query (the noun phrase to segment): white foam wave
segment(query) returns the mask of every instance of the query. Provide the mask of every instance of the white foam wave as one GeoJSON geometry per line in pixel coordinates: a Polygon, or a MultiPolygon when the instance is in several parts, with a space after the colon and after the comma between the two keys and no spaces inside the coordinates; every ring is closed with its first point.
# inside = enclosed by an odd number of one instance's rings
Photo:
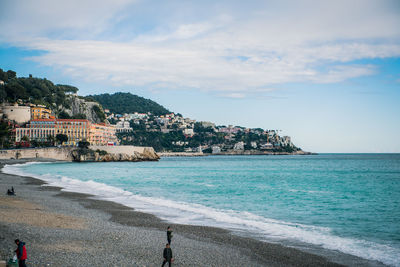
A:
{"type": "Polygon", "coordinates": [[[64,191],[70,191],[95,195],[99,198],[119,203],[136,209],[137,210],[157,215],[161,218],[175,223],[214,226],[234,230],[253,233],[265,240],[273,240],[277,241],[288,240],[294,240],[353,255],[366,259],[380,261],[387,265],[400,266],[400,261],[396,255],[400,255],[400,250],[391,246],[358,239],[340,237],[333,234],[330,228],[288,222],[266,218],[247,212],[241,212],[230,210],[220,210],[198,204],[179,202],[171,200],[137,195],[125,190],[93,181],[82,181],[63,176],[56,176],[48,174],[41,175],[37,175],[24,172],[19,168],[22,164],[16,165],[7,165],[3,168],[3,172],[17,175],[34,177],[48,182],[48,185],[62,187],[64,191]]]}

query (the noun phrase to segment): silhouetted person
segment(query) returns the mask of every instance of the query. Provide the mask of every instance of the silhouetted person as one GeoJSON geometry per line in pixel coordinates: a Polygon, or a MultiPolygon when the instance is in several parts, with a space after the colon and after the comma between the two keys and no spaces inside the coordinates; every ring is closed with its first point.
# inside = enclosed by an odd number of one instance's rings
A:
{"type": "Polygon", "coordinates": [[[15,192],[13,186],[11,190],[9,189],[7,189],[7,195],[15,195],[15,192]]]}
{"type": "Polygon", "coordinates": [[[167,266],[171,267],[172,265],[172,263],[171,263],[173,260],[172,249],[171,249],[169,244],[166,244],[166,248],[164,248],[163,254],[164,260],[162,264],[162,267],[168,262],[169,265],[167,266]]]}
{"type": "Polygon", "coordinates": [[[27,258],[27,253],[25,245],[26,244],[18,239],[16,239],[15,242],[16,245],[18,246],[16,250],[15,251],[17,255],[19,267],[26,267],[26,263],[25,262],[27,258]]]}
{"type": "Polygon", "coordinates": [[[171,244],[171,240],[173,235],[172,234],[173,231],[172,230],[170,226],[168,226],[167,231],[167,240],[169,245],[171,244]]]}

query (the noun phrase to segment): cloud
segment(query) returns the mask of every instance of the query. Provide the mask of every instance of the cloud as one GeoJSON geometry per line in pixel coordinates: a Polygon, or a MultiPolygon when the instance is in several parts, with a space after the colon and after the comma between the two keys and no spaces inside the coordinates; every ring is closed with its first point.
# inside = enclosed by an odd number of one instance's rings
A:
{"type": "Polygon", "coordinates": [[[231,98],[235,98],[239,99],[247,97],[246,96],[246,95],[242,93],[227,93],[229,94],[224,94],[220,96],[231,98]]]}
{"type": "MultiPolygon", "coordinates": [[[[111,5],[106,1],[84,1],[81,8],[76,9],[82,2],[72,1],[60,6],[52,2],[40,0],[42,5],[50,4],[49,9],[44,11],[32,4],[23,7],[19,15],[28,14],[28,19],[14,20],[7,16],[16,34],[7,36],[8,42],[29,49],[41,50],[47,52],[30,59],[44,65],[59,68],[72,77],[93,82],[107,83],[111,86],[123,86],[182,89],[186,88],[220,92],[227,97],[241,98],[265,88],[274,88],[278,84],[298,82],[325,83],[336,83],[349,79],[377,73],[378,69],[369,63],[364,65],[356,61],[400,56],[399,5],[390,1],[331,1],[304,1],[295,3],[283,1],[261,1],[244,5],[239,2],[222,2],[218,5],[210,6],[210,12],[195,13],[203,7],[193,1],[191,10],[175,4],[169,13],[164,12],[161,17],[156,11],[150,13],[151,6],[126,0],[120,0],[111,5]],[[120,40],[118,34],[105,38],[112,31],[125,33],[124,40],[120,40]],[[145,27],[137,21],[148,15],[150,22],[145,27]],[[128,35],[134,24],[134,34],[128,35]],[[143,10],[144,14],[138,15],[143,10]]],[[[167,8],[160,3],[159,9],[167,8]]],[[[21,5],[13,5],[14,10],[21,5]]]]}

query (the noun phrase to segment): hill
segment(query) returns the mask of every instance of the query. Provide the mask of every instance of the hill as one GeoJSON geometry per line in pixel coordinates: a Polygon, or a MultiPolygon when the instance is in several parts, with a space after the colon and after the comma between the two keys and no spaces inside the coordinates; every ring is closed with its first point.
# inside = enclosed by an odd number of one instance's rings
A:
{"type": "Polygon", "coordinates": [[[109,94],[91,95],[87,96],[87,99],[92,99],[98,102],[102,105],[104,109],[109,109],[113,113],[123,114],[126,113],[132,113],[136,112],[141,113],[145,113],[150,112],[154,115],[162,115],[166,114],[171,113],[170,111],[157,103],[149,99],[144,98],[130,93],[126,93],[118,92],[119,93],[109,94]]]}
{"type": "Polygon", "coordinates": [[[30,75],[27,77],[17,77],[16,72],[9,70],[6,72],[0,68],[0,103],[13,103],[17,102],[21,104],[30,104],[43,105],[52,110],[58,118],[65,118],[87,119],[93,122],[101,122],[105,120],[105,116],[101,106],[97,103],[88,101],[83,97],[77,96],[78,88],[68,85],[55,84],[45,78],[37,78],[30,75]]]}

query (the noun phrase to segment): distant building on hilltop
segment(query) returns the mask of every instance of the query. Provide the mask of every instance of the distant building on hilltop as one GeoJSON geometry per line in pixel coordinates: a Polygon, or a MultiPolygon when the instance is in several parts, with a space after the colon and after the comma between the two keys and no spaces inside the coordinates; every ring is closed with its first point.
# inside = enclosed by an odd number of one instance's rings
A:
{"type": "Polygon", "coordinates": [[[237,151],[242,150],[244,150],[244,143],[245,142],[241,141],[239,142],[238,142],[235,144],[233,149],[237,151]]]}
{"type": "Polygon", "coordinates": [[[182,130],[183,134],[189,136],[193,136],[194,134],[194,130],[190,128],[186,128],[182,130]]]}
{"type": "Polygon", "coordinates": [[[132,132],[133,130],[134,129],[130,127],[130,125],[129,121],[119,121],[118,123],[117,121],[116,127],[116,131],[117,133],[128,132],[132,132]]]}

